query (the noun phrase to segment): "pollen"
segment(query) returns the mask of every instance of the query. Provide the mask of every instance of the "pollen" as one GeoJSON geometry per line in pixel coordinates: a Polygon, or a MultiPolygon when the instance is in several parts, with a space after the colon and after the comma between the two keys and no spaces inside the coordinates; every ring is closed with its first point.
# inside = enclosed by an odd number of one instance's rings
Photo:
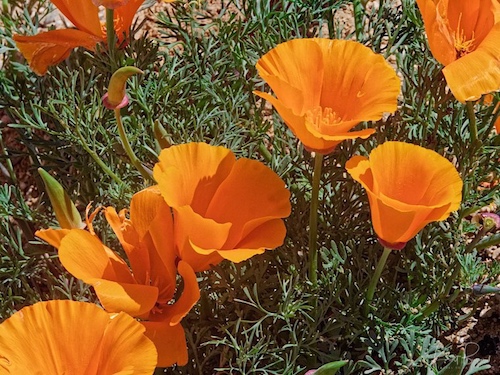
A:
{"type": "Polygon", "coordinates": [[[338,124],[342,121],[341,117],[334,111],[330,107],[323,108],[319,106],[306,112],[306,119],[313,124],[316,129],[320,129],[326,127],[338,124]]]}
{"type": "Polygon", "coordinates": [[[475,40],[474,35],[474,31],[472,34],[472,38],[467,41],[464,30],[460,27],[462,14],[461,14],[459,18],[457,29],[453,36],[454,42],[454,46],[456,51],[456,55],[457,59],[462,57],[471,52],[476,48],[474,44],[475,40]]]}

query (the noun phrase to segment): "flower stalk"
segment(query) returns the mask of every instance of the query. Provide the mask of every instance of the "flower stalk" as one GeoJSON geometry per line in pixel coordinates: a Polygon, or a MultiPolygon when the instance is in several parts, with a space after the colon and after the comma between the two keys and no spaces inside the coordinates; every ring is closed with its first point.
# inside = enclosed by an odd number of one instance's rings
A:
{"type": "Polygon", "coordinates": [[[88,145],[85,139],[81,133],[78,124],[75,128],[77,134],[81,142],[82,147],[83,147],[92,158],[101,168],[101,169],[117,183],[124,186],[124,182],[107,166],[94,150],[91,149],[88,145]]]}
{"type": "Polygon", "coordinates": [[[369,312],[371,303],[373,299],[375,291],[376,286],[383,270],[385,266],[387,259],[392,250],[388,247],[384,247],[383,253],[379,260],[379,261],[370,281],[370,283],[367,290],[365,303],[364,308],[364,315],[367,316],[369,312]]]}
{"type": "Polygon", "coordinates": [[[134,166],[140,173],[144,179],[148,180],[152,179],[151,173],[147,171],[135,154],[130,144],[126,135],[125,131],[121,117],[120,109],[117,107],[114,111],[118,129],[120,139],[125,150],[130,160],[134,166]]]}
{"type": "Polygon", "coordinates": [[[312,192],[310,209],[309,228],[309,278],[315,287],[317,283],[318,256],[317,245],[317,225],[318,217],[319,195],[320,182],[323,160],[323,155],[316,152],[314,160],[314,166],[312,186],[312,192]]]}
{"type": "Polygon", "coordinates": [[[115,56],[114,55],[115,42],[116,38],[115,36],[114,21],[114,10],[109,8],[106,8],[106,32],[108,49],[111,57],[115,56]]]}

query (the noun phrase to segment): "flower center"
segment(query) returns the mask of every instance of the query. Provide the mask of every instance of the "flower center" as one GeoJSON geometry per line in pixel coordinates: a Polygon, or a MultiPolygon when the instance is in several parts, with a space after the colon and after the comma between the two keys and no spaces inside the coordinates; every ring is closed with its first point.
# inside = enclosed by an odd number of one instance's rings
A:
{"type": "Polygon", "coordinates": [[[460,27],[462,15],[461,13],[459,19],[457,29],[453,36],[454,40],[454,46],[456,50],[456,55],[457,59],[460,58],[469,53],[474,49],[474,42],[475,40],[474,35],[474,31],[472,34],[472,38],[467,41],[464,30],[460,27]]]}
{"type": "Polygon", "coordinates": [[[319,130],[326,126],[331,126],[340,123],[342,120],[340,116],[332,109],[328,107],[324,108],[319,106],[307,111],[305,115],[307,120],[313,124],[315,128],[319,130]]]}

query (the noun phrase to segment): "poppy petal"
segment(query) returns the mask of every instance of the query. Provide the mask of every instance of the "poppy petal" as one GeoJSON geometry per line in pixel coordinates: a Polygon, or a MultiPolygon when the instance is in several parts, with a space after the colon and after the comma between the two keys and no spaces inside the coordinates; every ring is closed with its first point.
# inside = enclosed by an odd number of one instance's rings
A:
{"type": "Polygon", "coordinates": [[[261,77],[267,82],[274,92],[281,103],[286,107],[292,109],[292,112],[297,115],[303,115],[304,111],[318,106],[320,102],[320,98],[323,82],[323,53],[314,39],[296,39],[288,42],[280,44],[267,53],[257,62],[256,67],[261,77]],[[310,74],[302,74],[305,72],[310,72],[310,74]]]}
{"type": "Polygon", "coordinates": [[[129,0],[128,3],[115,9],[114,11],[115,31],[119,39],[122,40],[124,35],[128,35],[134,17],[137,11],[144,1],[145,0],[129,0]]]}
{"type": "Polygon", "coordinates": [[[93,236],[85,230],[73,229],[63,239],[59,248],[59,258],[64,267],[74,276],[86,282],[90,279],[105,279],[128,283],[133,283],[134,280],[125,262],[115,254],[111,258],[100,240],[93,236]]]}
{"type": "Polygon", "coordinates": [[[443,65],[447,65],[456,60],[456,52],[453,39],[448,30],[447,26],[444,22],[442,16],[438,14],[437,6],[435,0],[416,0],[419,9],[423,19],[429,47],[435,59],[443,65]]]}
{"type": "Polygon", "coordinates": [[[188,206],[174,208],[174,227],[176,240],[180,258],[185,261],[197,272],[209,269],[211,265],[219,264],[223,258],[215,252],[215,249],[221,248],[227,240],[232,223],[219,223],[211,219],[205,218],[196,213],[188,206]],[[200,253],[196,251],[197,247],[204,249],[210,249],[206,255],[200,253]]]}
{"type": "Polygon", "coordinates": [[[158,288],[149,285],[133,284],[118,282],[112,280],[96,279],[89,279],[85,281],[93,286],[102,305],[108,312],[125,312],[133,316],[138,317],[147,313],[155,306],[158,298],[158,288]]]}
{"type": "Polygon", "coordinates": [[[100,365],[96,374],[153,374],[157,363],[158,354],[153,342],[145,336],[145,327],[134,319],[125,313],[121,313],[111,317],[101,343],[102,347],[108,350],[101,350],[100,365]]]}
{"type": "Polygon", "coordinates": [[[56,248],[59,248],[61,241],[70,231],[69,229],[45,229],[43,230],[39,230],[35,232],[35,235],[51,245],[52,246],[56,248]]]}
{"type": "Polygon", "coordinates": [[[196,213],[203,215],[214,192],[229,173],[235,161],[235,156],[228,148],[213,146],[203,143],[189,143],[162,150],[158,162],[155,166],[153,172],[154,177],[157,182],[162,195],[169,206],[174,208],[186,205],[190,205],[196,213]]]}
{"type": "Polygon", "coordinates": [[[200,297],[200,292],[196,276],[191,266],[186,262],[180,261],[178,265],[179,274],[183,277],[184,287],[180,297],[173,305],[169,305],[168,315],[170,318],[170,326],[178,325],[182,319],[186,316],[193,306],[196,304],[200,297]]]}
{"type": "Polygon", "coordinates": [[[92,0],[81,0],[77,3],[72,0],[51,0],[52,3],[75,25],[78,29],[94,35],[98,37],[102,37],[103,33],[100,20],[99,19],[98,8],[93,4],[92,0]]]}
{"type": "Polygon", "coordinates": [[[94,50],[97,43],[101,42],[102,39],[86,32],[74,29],[67,29],[63,30],[54,30],[37,34],[33,36],[28,36],[14,35],[13,38],[18,48],[29,63],[31,68],[36,74],[41,75],[45,74],[50,66],[56,65],[68,57],[71,51],[77,47],[83,47],[89,50],[94,50]]]}
{"type": "Polygon", "coordinates": [[[375,53],[367,47],[357,42],[342,40],[333,40],[322,38],[313,39],[321,47],[325,64],[320,106],[324,108],[331,108],[340,118],[344,122],[354,121],[351,127],[362,121],[380,120],[385,112],[394,112],[397,108],[397,98],[399,94],[401,83],[394,70],[381,55],[375,53]]]}
{"type": "Polygon", "coordinates": [[[229,236],[223,248],[231,248],[241,241],[244,235],[243,231],[246,225],[252,220],[264,217],[269,219],[288,217],[291,211],[290,194],[283,181],[276,173],[260,162],[253,160],[242,158],[236,161],[230,173],[217,190],[206,212],[206,217],[210,218],[219,223],[231,222],[232,225],[229,236]]]}
{"type": "Polygon", "coordinates": [[[185,334],[183,327],[180,324],[172,326],[166,321],[142,321],[142,323],[146,329],[145,335],[154,343],[158,352],[158,367],[169,367],[177,363],[180,367],[186,365],[188,361],[188,355],[185,334]]]}
{"type": "Polygon", "coordinates": [[[500,21],[492,28],[490,32],[476,50],[458,59],[444,68],[443,73],[450,89],[457,100],[461,102],[478,100],[484,94],[500,90],[500,21]]]}
{"type": "Polygon", "coordinates": [[[40,302],[22,309],[0,324],[0,372],[19,374],[31,374],[35,368],[38,373],[49,374],[110,374],[125,371],[129,373],[153,373],[156,363],[156,351],[154,345],[144,334],[144,329],[141,324],[126,314],[119,314],[113,317],[94,304],[67,300],[55,301],[40,302]],[[34,352],[33,347],[38,348],[34,352]]]}
{"type": "Polygon", "coordinates": [[[283,120],[293,133],[309,150],[323,152],[320,150],[332,150],[340,142],[336,141],[329,141],[323,138],[318,138],[309,132],[305,125],[305,117],[294,114],[293,110],[283,105],[278,99],[267,93],[256,91],[253,93],[255,94],[270,102],[283,119],[283,120]]]}

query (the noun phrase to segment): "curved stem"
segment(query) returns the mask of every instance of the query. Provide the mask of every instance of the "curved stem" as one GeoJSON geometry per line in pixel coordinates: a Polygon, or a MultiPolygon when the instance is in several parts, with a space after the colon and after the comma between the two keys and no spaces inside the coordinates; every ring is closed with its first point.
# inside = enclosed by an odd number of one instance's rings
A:
{"type": "Polygon", "coordinates": [[[317,284],[317,269],[318,265],[317,242],[317,224],[319,200],[319,191],[321,174],[323,159],[323,155],[316,152],[314,166],[312,186],[312,192],[310,208],[309,229],[309,278],[315,287],[317,284]]]}
{"type": "Polygon", "coordinates": [[[78,136],[81,142],[82,146],[93,159],[101,168],[101,169],[117,183],[121,185],[124,185],[124,183],[102,160],[97,154],[96,152],[89,147],[79,129],[78,124],[75,128],[78,136]]]}
{"type": "Polygon", "coordinates": [[[364,308],[364,315],[367,316],[370,309],[370,305],[373,299],[374,294],[376,286],[386,263],[388,257],[392,250],[390,248],[384,247],[384,251],[371,278],[370,283],[367,290],[365,303],[364,308]]]}
{"type": "Polygon", "coordinates": [[[123,146],[130,160],[134,166],[140,173],[144,179],[151,179],[151,175],[144,167],[133,151],[129,142],[127,138],[123,124],[121,118],[120,109],[114,109],[119,135],[123,146]]]}

